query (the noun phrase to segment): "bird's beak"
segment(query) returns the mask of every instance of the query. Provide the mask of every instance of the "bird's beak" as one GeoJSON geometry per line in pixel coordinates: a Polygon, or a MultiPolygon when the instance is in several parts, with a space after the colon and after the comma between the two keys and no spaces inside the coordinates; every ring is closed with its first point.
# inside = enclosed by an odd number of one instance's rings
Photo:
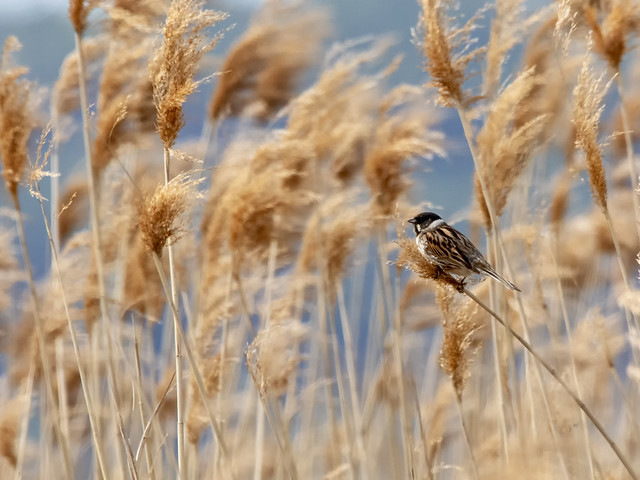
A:
{"type": "Polygon", "coordinates": [[[415,218],[410,218],[412,219],[407,220],[407,222],[412,224],[416,224],[417,222],[415,218]]]}

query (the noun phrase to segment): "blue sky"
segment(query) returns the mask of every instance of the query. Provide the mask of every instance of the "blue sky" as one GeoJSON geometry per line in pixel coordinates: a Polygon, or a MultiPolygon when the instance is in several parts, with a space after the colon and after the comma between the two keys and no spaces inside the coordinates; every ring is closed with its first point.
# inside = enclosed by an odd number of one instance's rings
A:
{"type": "MultiPolygon", "coordinates": [[[[13,16],[19,19],[27,18],[36,14],[64,12],[67,9],[69,2],[68,0],[4,0],[0,2],[0,14],[13,16]]],[[[261,0],[232,0],[235,8],[245,6],[249,7],[261,3],[261,0]]],[[[225,3],[229,3],[230,0],[225,1],[209,2],[205,3],[213,4],[219,8],[223,7],[225,3]]]]}

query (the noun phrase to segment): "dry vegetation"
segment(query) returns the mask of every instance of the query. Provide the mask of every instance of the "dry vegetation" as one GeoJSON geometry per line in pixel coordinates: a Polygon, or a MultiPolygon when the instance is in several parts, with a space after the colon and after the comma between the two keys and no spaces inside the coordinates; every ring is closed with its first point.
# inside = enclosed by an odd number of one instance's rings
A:
{"type": "MultiPolygon", "coordinates": [[[[77,48],[64,61],[44,115],[43,93],[13,59],[19,39],[5,38],[0,67],[0,160],[10,209],[2,209],[0,289],[1,348],[0,477],[137,479],[484,478],[613,479],[640,478],[640,288],[638,283],[640,190],[636,157],[640,66],[636,45],[640,24],[640,7],[636,0],[557,0],[532,13],[518,0],[500,0],[467,19],[447,1],[422,0],[413,37],[425,60],[424,85],[387,85],[399,61],[392,41],[369,38],[331,47],[328,12],[285,2],[266,2],[247,29],[210,72],[204,61],[227,28],[226,14],[209,10],[198,0],[70,0],[69,14],[77,48]],[[495,282],[465,283],[422,259],[404,223],[430,201],[429,192],[413,186],[414,173],[452,146],[438,122],[448,112],[458,116],[469,160],[460,170],[474,168],[475,182],[449,188],[476,191],[467,214],[471,231],[495,267],[520,286],[522,293],[507,291],[495,282]],[[49,264],[44,277],[34,280],[23,222],[46,226],[49,264]],[[209,91],[211,100],[197,142],[185,141],[183,107],[196,89],[209,91]],[[59,177],[59,165],[84,154],[86,176],[59,177]],[[41,217],[22,219],[26,201],[40,206],[41,217]],[[84,138],[84,152],[69,151],[73,134],[84,138]],[[486,46],[475,41],[480,27],[490,31],[486,46]],[[504,65],[510,54],[516,59],[512,73],[504,65]],[[229,138],[218,138],[227,121],[229,138]]],[[[437,159],[428,174],[439,176],[437,159]]]]}

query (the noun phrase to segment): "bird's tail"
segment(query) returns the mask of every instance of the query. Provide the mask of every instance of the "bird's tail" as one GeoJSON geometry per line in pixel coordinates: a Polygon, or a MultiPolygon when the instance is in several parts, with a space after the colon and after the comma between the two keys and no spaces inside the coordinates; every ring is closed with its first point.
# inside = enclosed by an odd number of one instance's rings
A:
{"type": "Polygon", "coordinates": [[[521,292],[521,290],[515,285],[500,275],[496,272],[490,266],[483,269],[484,273],[498,281],[508,288],[516,291],[521,292]]]}

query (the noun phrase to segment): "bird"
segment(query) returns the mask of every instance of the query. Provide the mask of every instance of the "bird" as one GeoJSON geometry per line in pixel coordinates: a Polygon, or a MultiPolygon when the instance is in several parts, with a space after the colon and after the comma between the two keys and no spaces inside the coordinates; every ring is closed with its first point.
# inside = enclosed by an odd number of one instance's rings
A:
{"type": "Polygon", "coordinates": [[[519,288],[496,272],[470,240],[463,234],[449,225],[438,215],[432,212],[423,212],[407,221],[413,225],[416,236],[416,243],[420,252],[424,258],[447,273],[467,277],[473,274],[479,274],[491,277],[510,289],[520,292],[519,288]]]}

